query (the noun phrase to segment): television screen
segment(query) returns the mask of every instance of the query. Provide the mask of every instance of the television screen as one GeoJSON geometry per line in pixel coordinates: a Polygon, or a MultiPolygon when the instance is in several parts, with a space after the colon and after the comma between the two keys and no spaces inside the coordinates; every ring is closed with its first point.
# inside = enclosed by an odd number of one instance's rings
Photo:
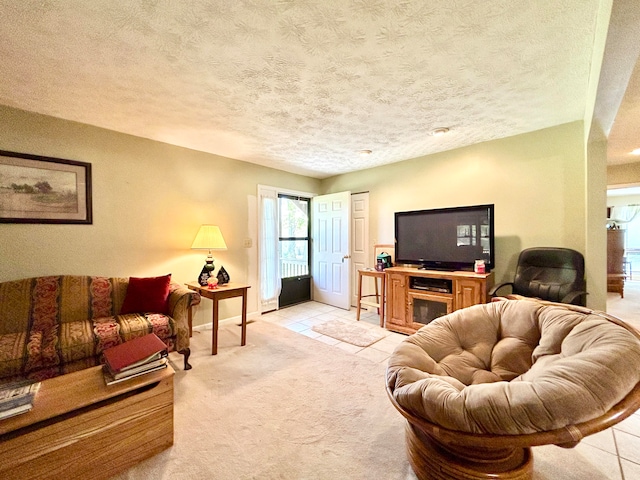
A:
{"type": "Polygon", "coordinates": [[[494,267],[494,204],[402,212],[395,212],[395,221],[396,263],[415,264],[428,269],[455,270],[472,270],[476,260],[484,260],[487,273],[494,267]]]}

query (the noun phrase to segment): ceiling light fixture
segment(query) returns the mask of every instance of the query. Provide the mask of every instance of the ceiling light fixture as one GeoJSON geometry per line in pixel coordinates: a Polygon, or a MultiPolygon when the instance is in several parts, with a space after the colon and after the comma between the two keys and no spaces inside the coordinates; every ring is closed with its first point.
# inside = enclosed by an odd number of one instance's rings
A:
{"type": "Polygon", "coordinates": [[[372,152],[372,150],[364,149],[366,150],[360,150],[359,152],[360,156],[367,156],[371,154],[372,152]]]}
{"type": "Polygon", "coordinates": [[[637,148],[635,149],[630,153],[633,155],[640,155],[640,148],[637,148]]]}
{"type": "Polygon", "coordinates": [[[432,136],[441,136],[449,132],[451,130],[447,127],[438,127],[440,128],[436,128],[430,132],[428,133],[432,136]]]}

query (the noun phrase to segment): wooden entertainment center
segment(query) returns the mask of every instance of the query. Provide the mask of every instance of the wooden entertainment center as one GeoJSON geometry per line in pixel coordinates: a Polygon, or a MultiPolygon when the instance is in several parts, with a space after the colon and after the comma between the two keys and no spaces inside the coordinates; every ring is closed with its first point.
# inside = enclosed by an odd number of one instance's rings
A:
{"type": "Polygon", "coordinates": [[[385,269],[387,296],[386,329],[401,333],[412,334],[435,318],[465,307],[488,302],[488,293],[494,283],[494,273],[477,274],[473,272],[426,270],[408,267],[391,267],[385,269]]]}

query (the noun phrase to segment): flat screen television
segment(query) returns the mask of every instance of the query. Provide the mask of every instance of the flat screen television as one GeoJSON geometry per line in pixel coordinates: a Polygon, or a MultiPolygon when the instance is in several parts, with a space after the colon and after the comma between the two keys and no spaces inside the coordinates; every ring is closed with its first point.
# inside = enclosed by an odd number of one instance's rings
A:
{"type": "Polygon", "coordinates": [[[484,260],[487,273],[495,266],[494,215],[494,204],[400,212],[395,212],[395,260],[397,264],[416,264],[425,269],[444,270],[473,270],[476,260],[484,260]]]}

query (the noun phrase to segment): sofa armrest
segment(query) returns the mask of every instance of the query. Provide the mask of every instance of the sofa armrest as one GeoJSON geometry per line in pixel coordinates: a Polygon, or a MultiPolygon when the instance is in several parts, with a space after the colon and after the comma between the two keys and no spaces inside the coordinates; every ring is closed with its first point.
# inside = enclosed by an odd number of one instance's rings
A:
{"type": "Polygon", "coordinates": [[[170,292],[168,300],[168,310],[169,314],[175,321],[177,330],[176,349],[179,352],[189,348],[190,341],[189,328],[189,314],[191,307],[199,304],[201,300],[200,294],[181,285],[173,283],[170,286],[170,292]]]}
{"type": "Polygon", "coordinates": [[[187,309],[188,307],[197,305],[201,302],[201,297],[199,293],[184,286],[172,282],[170,286],[170,291],[168,299],[169,307],[169,313],[173,318],[177,309],[187,309]],[[182,301],[185,304],[181,304],[182,301]]]}

